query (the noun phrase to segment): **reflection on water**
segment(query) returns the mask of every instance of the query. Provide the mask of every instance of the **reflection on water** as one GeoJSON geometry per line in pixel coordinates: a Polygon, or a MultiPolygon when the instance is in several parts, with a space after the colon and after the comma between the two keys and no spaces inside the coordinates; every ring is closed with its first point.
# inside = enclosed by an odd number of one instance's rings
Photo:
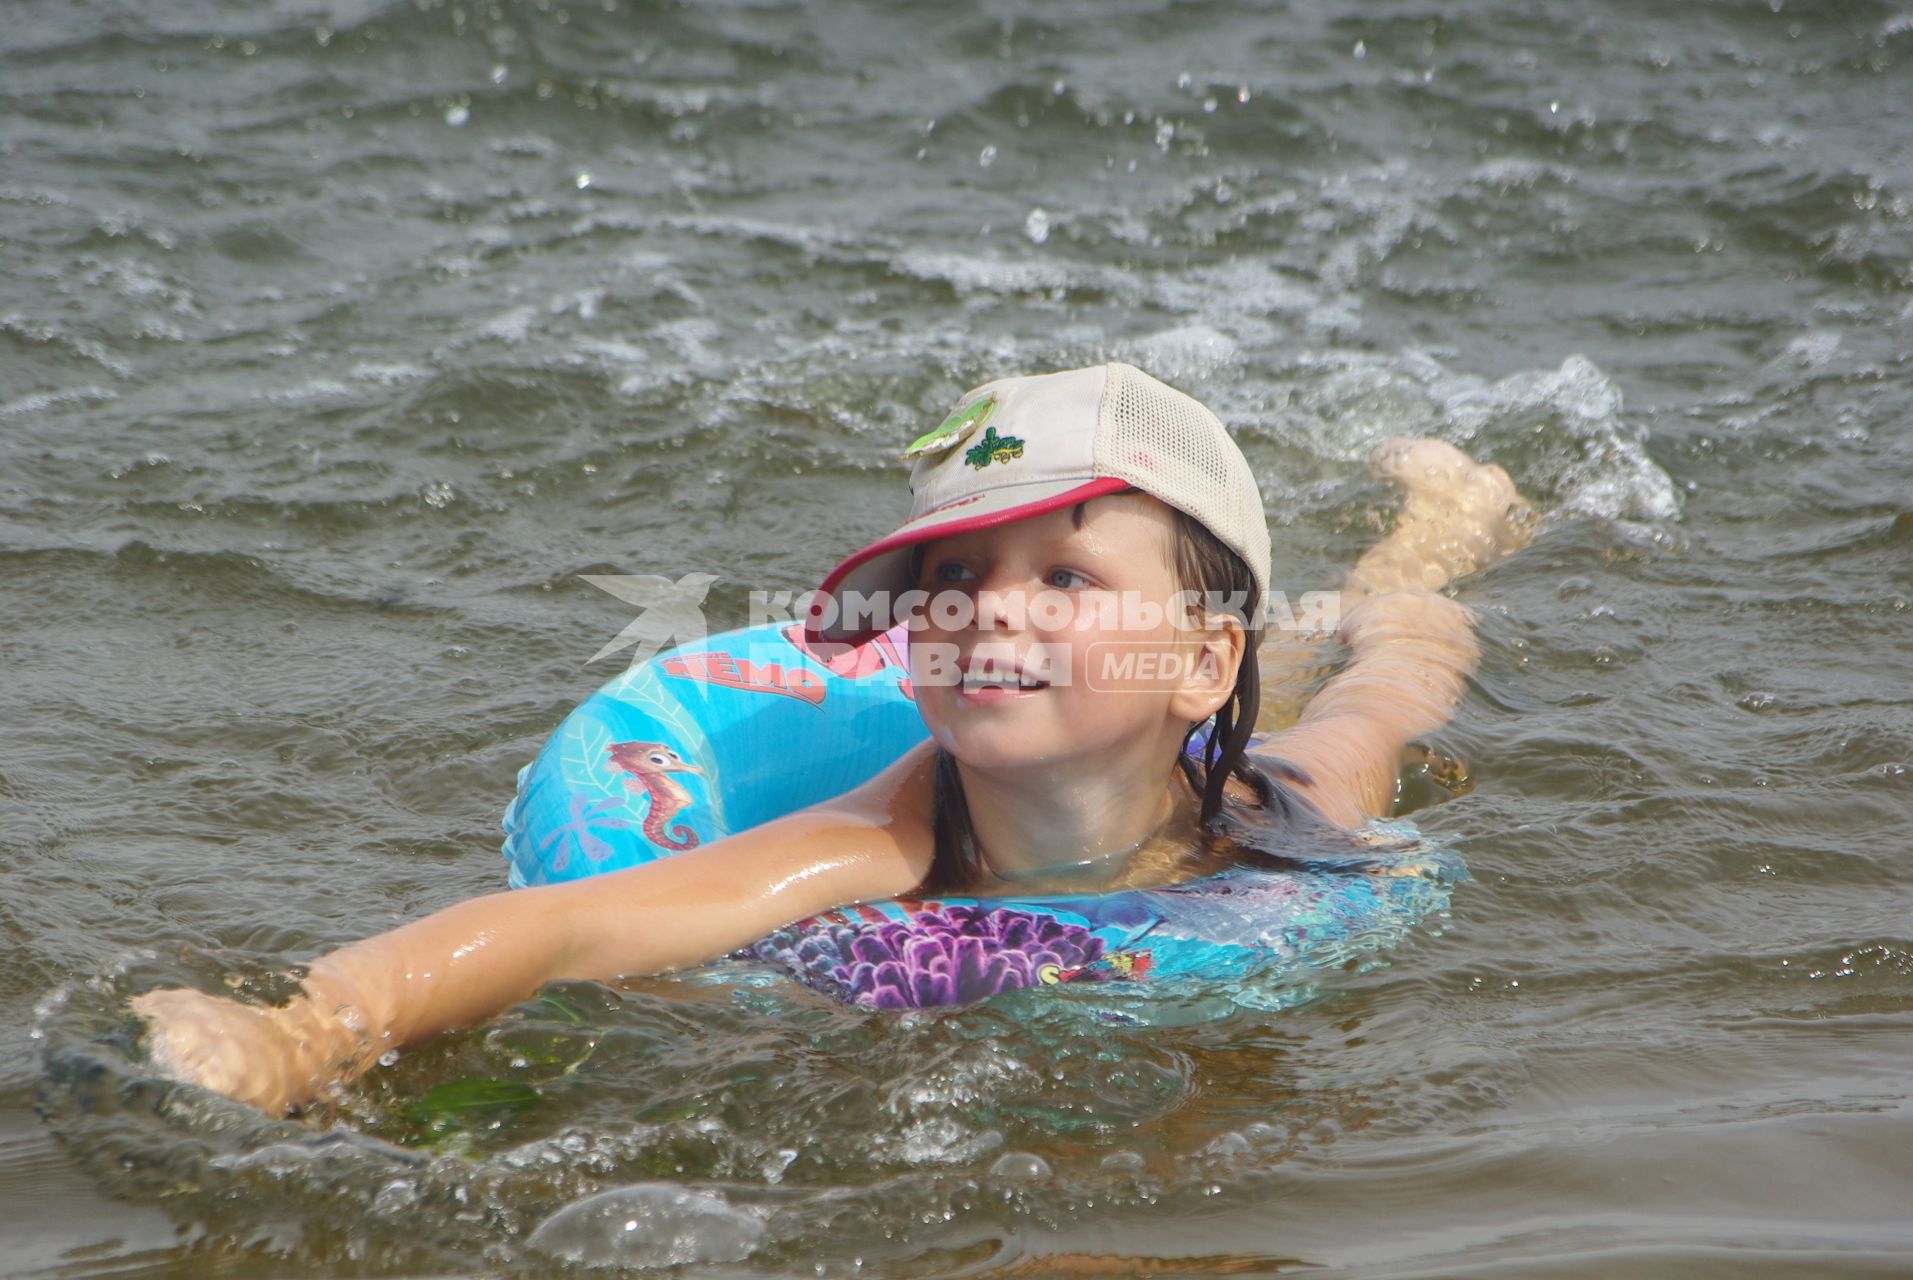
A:
{"type": "MultiPolygon", "coordinates": [[[[1163,1274],[1888,1275],[1906,1271],[1907,1054],[1913,1047],[1908,676],[1912,164],[1901,104],[1913,27],[1881,2],[1642,8],[1469,2],[1436,12],[1320,3],[902,8],[870,3],[194,3],[31,7],[8,16],[0,216],[12,272],[0,329],[0,1189],[16,1273],[541,1273],[565,1257],[776,1274],[1163,1274]],[[396,1062],[302,1123],[276,1122],[144,1077],[123,998],[160,982],[226,983],[269,999],[285,963],[502,883],[495,826],[518,766],[605,671],[584,661],[630,619],[579,574],[712,572],[711,624],[744,624],[749,590],[800,589],[907,508],[897,447],[977,381],[1105,358],[1130,359],[1214,404],[1259,470],[1288,590],[1326,586],[1385,522],[1387,496],[1358,463],[1387,434],[1433,432],[1504,464],[1547,511],[1535,543],[1458,593],[1479,612],[1486,661],[1417,789],[1420,825],[1468,862],[1449,920],[1253,1011],[1204,997],[1126,1026],[1081,1001],[1015,998],[955,1015],[876,1017],[834,1007],[737,965],[617,991],[574,984],[396,1062]]],[[[1274,655],[1269,716],[1287,717],[1332,656],[1319,644],[1274,655]]]]}

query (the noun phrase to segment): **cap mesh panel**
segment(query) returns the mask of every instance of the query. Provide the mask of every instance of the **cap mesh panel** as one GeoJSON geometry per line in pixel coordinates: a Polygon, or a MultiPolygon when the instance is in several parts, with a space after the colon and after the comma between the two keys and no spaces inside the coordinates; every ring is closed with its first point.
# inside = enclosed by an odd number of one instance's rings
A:
{"type": "Polygon", "coordinates": [[[1105,388],[1096,451],[1096,470],[1122,479],[1194,517],[1245,560],[1265,598],[1268,590],[1271,551],[1259,487],[1245,459],[1219,420],[1197,401],[1129,365],[1111,364],[1105,388]]]}

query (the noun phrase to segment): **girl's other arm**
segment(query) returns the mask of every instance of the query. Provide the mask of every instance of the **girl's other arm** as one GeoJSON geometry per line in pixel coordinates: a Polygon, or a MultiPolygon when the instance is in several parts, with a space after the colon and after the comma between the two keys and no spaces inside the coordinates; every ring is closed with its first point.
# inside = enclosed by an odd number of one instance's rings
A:
{"type": "Polygon", "coordinates": [[[489,895],[462,903],[324,957],[311,965],[300,995],[281,1008],[263,1008],[187,990],[158,990],[134,1001],[133,1011],[149,1019],[151,1056],[165,1072],[275,1113],[366,1071],[381,1054],[489,1017],[560,979],[605,979],[691,966],[725,955],[789,922],[847,903],[902,894],[920,882],[928,867],[928,818],[916,800],[928,788],[909,785],[924,753],[916,752],[850,795],[699,849],[588,880],[489,895]]]}
{"type": "Polygon", "coordinates": [[[1526,543],[1532,511],[1501,467],[1475,464],[1451,445],[1428,439],[1386,441],[1370,459],[1375,473],[1404,487],[1405,504],[1392,532],[1361,558],[1344,582],[1341,638],[1350,650],[1351,663],[1321,689],[1295,725],[1257,748],[1295,768],[1300,789],[1330,819],[1348,827],[1391,811],[1405,745],[1446,723],[1480,657],[1468,608],[1433,593],[1455,578],[1475,571],[1526,543]]]}

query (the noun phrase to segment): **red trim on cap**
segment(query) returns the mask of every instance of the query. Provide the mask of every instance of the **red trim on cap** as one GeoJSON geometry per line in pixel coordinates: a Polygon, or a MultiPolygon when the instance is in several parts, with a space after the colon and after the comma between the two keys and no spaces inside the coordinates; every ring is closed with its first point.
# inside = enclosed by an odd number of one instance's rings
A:
{"type": "MultiPolygon", "coordinates": [[[[826,578],[818,590],[820,595],[834,597],[844,578],[861,565],[888,552],[936,539],[1003,525],[1132,488],[1130,482],[1113,476],[1091,480],[1064,493],[996,512],[958,518],[905,531],[896,531],[845,558],[826,578]]],[[[821,606],[815,602],[804,624],[805,639],[813,643],[825,642],[815,623],[821,606]]],[[[896,624],[895,619],[867,630],[839,643],[862,644],[896,624]]],[[[960,499],[939,510],[963,506],[976,499],[960,499]]]]}

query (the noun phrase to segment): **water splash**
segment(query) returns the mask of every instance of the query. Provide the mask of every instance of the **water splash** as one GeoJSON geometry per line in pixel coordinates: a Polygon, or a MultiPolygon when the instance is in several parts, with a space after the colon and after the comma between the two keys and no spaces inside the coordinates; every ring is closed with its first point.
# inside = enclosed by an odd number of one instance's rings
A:
{"type": "Polygon", "coordinates": [[[762,1220],[733,1208],[720,1197],[665,1184],[642,1184],[601,1192],[570,1204],[540,1224],[525,1241],[533,1250],[588,1267],[651,1267],[734,1262],[747,1258],[763,1244],[768,1233],[762,1220]]]}
{"type": "Polygon", "coordinates": [[[1551,496],[1557,512],[1658,527],[1679,519],[1682,501],[1672,478],[1649,456],[1645,424],[1624,414],[1621,388],[1585,356],[1572,355],[1556,371],[1515,374],[1492,383],[1445,388],[1441,401],[1446,435],[1484,446],[1481,451],[1493,460],[1518,459],[1511,468],[1524,489],[1551,496]]]}
{"type": "Polygon", "coordinates": [[[1587,357],[1572,354],[1555,370],[1525,371],[1492,381],[1452,371],[1431,355],[1419,351],[1390,356],[1333,351],[1297,356],[1279,379],[1274,411],[1266,416],[1268,432],[1325,460],[1359,463],[1377,443],[1392,436],[1433,435],[1461,445],[1480,458],[1504,465],[1524,492],[1557,517],[1589,517],[1613,522],[1634,533],[1650,537],[1679,519],[1683,502],[1674,481],[1649,453],[1647,424],[1624,413],[1622,388],[1587,357]]]}

